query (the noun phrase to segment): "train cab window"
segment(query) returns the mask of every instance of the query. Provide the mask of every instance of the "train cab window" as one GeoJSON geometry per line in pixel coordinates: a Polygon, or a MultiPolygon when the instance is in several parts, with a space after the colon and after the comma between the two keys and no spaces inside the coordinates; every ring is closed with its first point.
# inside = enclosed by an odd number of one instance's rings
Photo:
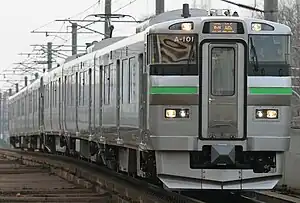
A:
{"type": "Polygon", "coordinates": [[[286,35],[249,35],[249,52],[248,75],[250,76],[289,76],[290,74],[290,36],[286,35]]]}
{"type": "Polygon", "coordinates": [[[215,47],[217,48],[212,48],[211,53],[211,94],[215,96],[230,96],[234,95],[235,89],[235,83],[234,85],[235,77],[235,52],[233,48],[229,47],[215,47]]]}
{"type": "Polygon", "coordinates": [[[150,66],[150,75],[198,75],[197,58],[197,36],[199,35],[193,34],[152,34],[148,36],[147,46],[148,56],[148,62],[150,66]]]}

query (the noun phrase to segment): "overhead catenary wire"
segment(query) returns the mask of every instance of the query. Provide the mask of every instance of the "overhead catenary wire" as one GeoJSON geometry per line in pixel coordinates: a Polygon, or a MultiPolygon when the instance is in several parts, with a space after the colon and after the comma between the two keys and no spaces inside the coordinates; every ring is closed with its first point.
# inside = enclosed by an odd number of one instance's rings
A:
{"type": "MultiPolygon", "coordinates": [[[[96,3],[93,4],[84,10],[78,13],[67,18],[68,20],[72,18],[77,17],[85,13],[91,9],[96,7],[101,1],[102,0],[97,0],[96,3]]],[[[67,22],[63,22],[63,24],[60,29],[59,32],[62,30],[66,23],[67,22]]],[[[53,44],[54,40],[58,37],[55,36],[52,41],[53,44]]]]}
{"type": "Polygon", "coordinates": [[[114,11],[112,12],[114,13],[119,11],[123,9],[137,1],[138,0],[130,0],[130,2],[121,7],[114,11]]]}
{"type": "MultiPolygon", "coordinates": [[[[96,6],[101,2],[101,0],[97,0],[97,1],[87,8],[80,12],[72,16],[68,17],[68,19],[70,19],[78,16],[83,14],[96,6]]],[[[37,59],[37,56],[31,55],[29,53],[29,57],[28,57],[21,61],[21,63],[24,63],[37,59]]],[[[33,30],[33,32],[50,25],[55,22],[57,21],[53,20],[33,30]]],[[[21,65],[17,66],[9,67],[1,71],[2,74],[3,72],[4,71],[8,71],[6,70],[12,69],[17,67],[18,69],[20,66],[21,65]]],[[[64,22],[62,26],[60,28],[60,32],[64,28],[66,23],[64,22]]],[[[56,36],[55,35],[51,41],[53,43],[58,37],[56,36]]],[[[36,47],[34,46],[32,49],[32,55],[35,51],[36,47]]],[[[25,71],[24,74],[25,75],[26,75],[25,71]]],[[[23,67],[25,68],[24,70],[27,68],[23,67]]]]}
{"type": "MultiPolygon", "coordinates": [[[[101,0],[96,0],[98,1],[83,11],[72,16],[67,18],[67,20],[72,20],[70,19],[78,16],[84,13],[85,13],[91,9],[94,8],[96,9],[97,6],[101,7],[100,6],[101,0]]],[[[63,44],[59,47],[65,46],[64,45],[67,43],[73,38],[68,35],[69,36],[68,38],[65,34],[63,38],[65,38],[64,43],[61,43],[63,44]]],[[[92,24],[93,24],[95,23],[90,23],[83,26],[88,26],[92,24]]],[[[78,30],[82,29],[83,28],[78,28],[78,30]]],[[[81,19],[83,19],[82,17],[81,19]]]]}
{"type": "MultiPolygon", "coordinates": [[[[101,4],[101,0],[97,0],[97,1],[87,8],[80,12],[74,15],[67,18],[68,19],[70,19],[81,15],[89,11],[89,10],[93,8],[96,10],[95,6],[96,7],[101,7],[100,2],[101,4]]],[[[21,62],[22,63],[24,63],[37,59],[37,56],[34,55],[35,52],[37,47],[33,47],[32,50],[32,55],[29,54],[29,57],[28,57],[21,62]]],[[[127,7],[137,1],[138,0],[130,0],[129,2],[112,12],[113,13],[117,12],[127,7]]],[[[52,23],[57,22],[54,20],[52,21],[47,23],[33,30],[34,31],[36,31],[47,26],[51,25],[52,23]]],[[[69,37],[65,35],[65,36],[60,37],[58,38],[63,38],[67,39],[62,43],[62,46],[68,43],[71,39],[70,35],[69,37]]],[[[66,24],[64,21],[59,30],[59,32],[63,30],[66,25],[66,24]]],[[[53,43],[58,37],[54,35],[53,39],[49,42],[52,42],[53,43]]],[[[95,23],[88,23],[83,26],[88,26],[93,24],[95,23]]],[[[119,2],[121,0],[113,0],[113,3],[119,2]]],[[[78,30],[81,29],[83,28],[78,28],[78,30]]],[[[43,55],[39,56],[40,57],[43,55]]],[[[6,68],[5,70],[7,70],[6,68]]]]}

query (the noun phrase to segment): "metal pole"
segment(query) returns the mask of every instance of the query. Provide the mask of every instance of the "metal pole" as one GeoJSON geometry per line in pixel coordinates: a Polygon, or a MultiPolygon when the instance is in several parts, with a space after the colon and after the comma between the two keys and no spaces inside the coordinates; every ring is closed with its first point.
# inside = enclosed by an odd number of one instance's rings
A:
{"type": "Polygon", "coordinates": [[[2,124],[4,119],[3,116],[4,106],[2,100],[2,93],[0,93],[0,135],[2,139],[3,137],[2,138],[3,132],[3,125],[2,124]]]}
{"type": "MultiPolygon", "coordinates": [[[[294,88],[295,89],[299,92],[300,88],[299,87],[299,81],[300,71],[299,73],[300,63],[299,58],[297,52],[299,50],[292,50],[295,51],[293,59],[295,63],[295,72],[293,76],[296,76],[293,81],[295,82],[292,84],[298,87],[294,88]]],[[[296,0],[296,7],[297,11],[296,13],[297,17],[296,32],[293,34],[297,35],[295,37],[296,41],[296,45],[300,44],[299,43],[300,31],[300,0],[296,0]]],[[[298,49],[298,47],[296,48],[298,49]]]]}
{"type": "Polygon", "coordinates": [[[300,33],[300,26],[299,28],[300,24],[300,0],[296,0],[296,5],[297,13],[296,11],[297,15],[297,35],[296,39],[300,39],[298,37],[300,33]]]}
{"type": "Polygon", "coordinates": [[[264,15],[264,19],[267,20],[275,22],[279,21],[278,20],[278,0],[264,0],[264,11],[265,11],[264,15]]]}
{"type": "Polygon", "coordinates": [[[77,53],[77,23],[72,23],[72,55],[76,55],[77,53]]]}
{"type": "Polygon", "coordinates": [[[15,85],[16,93],[20,92],[19,91],[19,86],[17,82],[15,85]]]}
{"type": "Polygon", "coordinates": [[[158,15],[162,13],[164,13],[164,4],[165,4],[164,0],[156,0],[156,15],[158,15]]]}
{"type": "Polygon", "coordinates": [[[52,42],[48,42],[47,45],[47,57],[48,71],[52,69],[52,42]]]}
{"type": "Polygon", "coordinates": [[[7,107],[8,109],[7,98],[7,93],[5,93],[7,92],[3,93],[3,99],[2,104],[3,102],[2,107],[3,105],[2,118],[3,118],[2,121],[2,131],[4,140],[8,141],[6,140],[8,140],[7,136],[7,132],[8,118],[8,112],[6,111],[8,111],[7,107]]]}
{"type": "MultiPolygon", "coordinates": [[[[110,18],[111,17],[107,16],[105,18],[105,29],[104,27],[105,38],[109,38],[107,37],[110,36],[110,18]]],[[[105,13],[106,15],[110,15],[111,13],[111,0],[105,0],[105,13]]]]}
{"type": "Polygon", "coordinates": [[[24,79],[25,79],[25,88],[28,84],[28,77],[26,75],[24,79]]]}

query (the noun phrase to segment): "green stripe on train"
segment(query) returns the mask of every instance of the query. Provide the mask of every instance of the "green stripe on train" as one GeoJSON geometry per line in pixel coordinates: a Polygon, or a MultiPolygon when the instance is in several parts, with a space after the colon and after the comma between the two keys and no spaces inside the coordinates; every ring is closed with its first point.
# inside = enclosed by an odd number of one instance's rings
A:
{"type": "Polygon", "coordinates": [[[250,87],[249,89],[249,93],[251,94],[264,95],[262,94],[271,95],[292,95],[292,88],[290,87],[250,87]]]}
{"type": "MultiPolygon", "coordinates": [[[[152,86],[150,90],[150,94],[198,94],[198,87],[187,87],[181,86],[183,87],[177,86],[152,86]]],[[[251,94],[264,95],[262,94],[269,95],[291,95],[292,93],[292,88],[288,87],[250,87],[249,89],[249,93],[251,94]]]]}
{"type": "Polygon", "coordinates": [[[183,87],[177,86],[152,86],[150,90],[150,94],[198,94],[198,87],[182,86],[183,87]]]}

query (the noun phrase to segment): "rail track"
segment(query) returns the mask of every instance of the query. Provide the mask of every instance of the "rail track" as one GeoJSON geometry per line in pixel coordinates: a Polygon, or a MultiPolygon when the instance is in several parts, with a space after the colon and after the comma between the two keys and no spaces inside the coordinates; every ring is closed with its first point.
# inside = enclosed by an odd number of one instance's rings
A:
{"type": "MultiPolygon", "coordinates": [[[[2,175],[3,180],[8,176],[7,181],[15,180],[15,185],[20,185],[19,189],[8,188],[3,197],[14,202],[18,201],[33,202],[119,202],[128,203],[126,202],[153,203],[177,202],[184,203],[204,203],[202,201],[195,199],[176,193],[163,190],[159,187],[131,177],[121,175],[98,166],[94,164],[68,157],[58,155],[8,149],[0,149],[0,156],[3,163],[10,163],[10,170],[19,171],[20,177],[15,176],[13,180],[7,169],[2,175]],[[32,173],[30,174],[23,172],[25,168],[30,169],[37,172],[37,174],[32,173]],[[32,188],[30,190],[26,189],[28,185],[32,188]],[[43,186],[39,187],[39,185],[46,185],[43,190],[43,186]],[[53,175],[50,179],[49,173],[53,175]],[[73,186],[69,186],[71,181],[73,186]],[[82,201],[79,197],[87,201],[82,201]],[[57,189],[52,189],[57,186],[57,189]],[[60,178],[64,179],[63,182],[60,178]],[[18,167],[13,167],[15,165],[18,167]]],[[[0,197],[0,202],[3,200],[0,197]]]]}
{"type": "Polygon", "coordinates": [[[300,199],[299,196],[295,196],[282,194],[277,191],[258,191],[247,195],[247,196],[253,200],[258,202],[267,203],[300,203],[300,199]]]}
{"type": "Polygon", "coordinates": [[[54,174],[47,168],[42,166],[42,165],[20,159],[16,157],[0,154],[0,185],[1,191],[0,198],[0,202],[83,202],[107,202],[110,198],[108,193],[104,190],[96,192],[89,188],[85,188],[77,184],[71,183],[54,174]]]}
{"type": "Polygon", "coordinates": [[[39,152],[33,152],[10,149],[0,149],[0,185],[1,191],[0,198],[0,202],[98,202],[120,202],[159,203],[170,202],[174,203],[178,202],[183,203],[246,203],[271,203],[275,202],[288,203],[293,203],[300,202],[300,199],[281,195],[277,193],[264,192],[240,194],[219,193],[213,192],[184,192],[180,194],[164,190],[157,186],[144,182],[144,181],[113,172],[95,164],[69,157],[53,154],[47,154],[39,152]]]}

